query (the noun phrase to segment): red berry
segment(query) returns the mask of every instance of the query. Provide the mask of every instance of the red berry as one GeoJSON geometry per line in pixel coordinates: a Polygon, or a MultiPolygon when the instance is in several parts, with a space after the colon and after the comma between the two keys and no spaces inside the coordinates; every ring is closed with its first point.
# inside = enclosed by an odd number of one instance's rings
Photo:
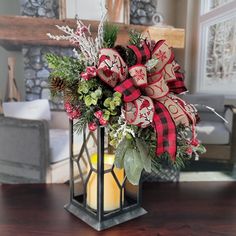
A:
{"type": "Polygon", "coordinates": [[[186,152],[188,155],[192,155],[193,150],[191,149],[193,148],[189,147],[186,149],[186,152]]]}
{"type": "Polygon", "coordinates": [[[91,131],[95,131],[97,128],[97,124],[94,122],[90,122],[88,125],[89,130],[91,131]]]}
{"type": "Polygon", "coordinates": [[[88,66],[86,69],[86,71],[90,78],[91,77],[95,77],[97,73],[97,70],[95,66],[88,66]]]}
{"type": "Polygon", "coordinates": [[[102,117],[103,113],[101,110],[99,110],[95,112],[94,115],[97,119],[100,119],[102,117]]]}
{"type": "Polygon", "coordinates": [[[191,145],[196,146],[200,145],[199,144],[199,140],[195,138],[195,140],[194,138],[191,142],[191,145]]]}
{"type": "Polygon", "coordinates": [[[106,120],[102,117],[99,119],[99,123],[102,125],[107,125],[108,121],[106,120]]]}

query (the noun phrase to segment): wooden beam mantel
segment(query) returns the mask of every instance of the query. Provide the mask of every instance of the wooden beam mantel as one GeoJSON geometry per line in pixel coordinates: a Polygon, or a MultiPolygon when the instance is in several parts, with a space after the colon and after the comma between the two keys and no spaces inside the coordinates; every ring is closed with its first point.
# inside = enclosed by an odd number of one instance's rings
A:
{"type": "MultiPolygon", "coordinates": [[[[12,47],[18,47],[22,45],[44,45],[51,46],[72,47],[71,43],[67,41],[59,41],[53,40],[48,38],[47,33],[59,35],[63,33],[54,26],[57,25],[67,25],[72,28],[76,28],[76,23],[74,19],[67,19],[63,20],[42,18],[31,17],[21,16],[0,16],[0,45],[8,49],[12,47]]],[[[144,33],[148,31],[150,35],[153,40],[166,39],[169,45],[175,48],[184,48],[184,29],[168,28],[162,28],[134,25],[118,24],[120,28],[117,44],[125,45],[128,41],[128,31],[131,29],[135,29],[140,31],[144,33]]],[[[99,22],[97,21],[83,20],[84,24],[88,25],[89,23],[91,26],[91,31],[94,36],[96,35],[99,22]]]]}

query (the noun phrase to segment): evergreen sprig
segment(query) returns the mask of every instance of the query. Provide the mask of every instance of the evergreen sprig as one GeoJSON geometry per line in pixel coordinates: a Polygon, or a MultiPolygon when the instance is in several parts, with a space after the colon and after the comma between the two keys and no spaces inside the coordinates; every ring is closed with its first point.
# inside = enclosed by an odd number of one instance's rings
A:
{"type": "Polygon", "coordinates": [[[129,43],[130,45],[134,45],[138,47],[142,46],[141,45],[142,40],[143,42],[143,38],[142,33],[136,30],[132,30],[130,31],[129,32],[129,43]]]}
{"type": "Polygon", "coordinates": [[[86,128],[87,123],[91,122],[92,120],[93,122],[94,114],[94,110],[91,108],[92,109],[88,109],[84,107],[82,108],[81,106],[81,115],[77,121],[76,119],[76,121],[73,128],[74,128],[74,131],[78,133],[78,134],[82,132],[84,128],[85,126],[86,128]]]}
{"type": "MultiPolygon", "coordinates": [[[[141,48],[143,39],[143,37],[142,33],[136,30],[132,30],[130,31],[129,32],[129,43],[130,45],[134,45],[139,48],[141,48]]],[[[128,48],[127,51],[127,63],[129,67],[136,64],[136,57],[133,51],[134,50],[132,50],[128,48]]]]}
{"type": "Polygon", "coordinates": [[[115,44],[117,38],[118,30],[119,30],[118,26],[114,25],[115,24],[111,24],[107,22],[104,25],[104,29],[103,27],[104,33],[103,35],[104,43],[103,47],[108,48],[113,48],[115,44]]]}
{"type": "Polygon", "coordinates": [[[84,71],[85,67],[84,62],[75,58],[64,56],[60,56],[53,54],[47,54],[46,57],[46,61],[48,62],[48,66],[51,70],[51,74],[50,72],[51,77],[58,77],[62,79],[67,81],[68,83],[72,83],[76,80],[78,80],[78,77],[81,72],[84,71]]]}

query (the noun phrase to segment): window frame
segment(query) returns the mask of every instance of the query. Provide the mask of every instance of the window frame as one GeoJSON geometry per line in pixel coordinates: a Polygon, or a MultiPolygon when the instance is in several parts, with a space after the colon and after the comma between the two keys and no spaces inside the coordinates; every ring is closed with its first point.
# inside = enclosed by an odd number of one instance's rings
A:
{"type": "Polygon", "coordinates": [[[221,90],[214,90],[212,91],[207,88],[204,88],[206,62],[206,54],[208,43],[207,45],[208,35],[208,31],[209,27],[220,22],[225,22],[223,21],[229,20],[235,17],[236,15],[236,0],[233,1],[211,10],[206,13],[203,13],[206,8],[208,7],[209,1],[203,0],[201,0],[200,10],[198,19],[199,27],[199,33],[197,63],[197,71],[196,88],[196,92],[199,93],[204,93],[223,94],[232,96],[232,95],[236,96],[236,88],[230,95],[227,91],[221,90]]]}

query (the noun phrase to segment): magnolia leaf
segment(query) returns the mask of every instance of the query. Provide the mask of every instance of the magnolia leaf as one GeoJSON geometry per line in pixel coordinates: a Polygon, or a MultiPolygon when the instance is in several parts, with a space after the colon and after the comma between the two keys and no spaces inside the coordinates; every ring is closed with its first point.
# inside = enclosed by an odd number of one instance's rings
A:
{"type": "Polygon", "coordinates": [[[137,138],[136,139],[136,143],[138,150],[140,154],[141,160],[142,160],[145,171],[149,172],[150,174],[151,170],[151,159],[148,154],[147,147],[141,139],[137,138]]]}
{"type": "Polygon", "coordinates": [[[132,148],[128,148],[125,154],[124,159],[124,166],[128,181],[134,185],[138,185],[139,183],[139,182],[143,168],[143,166],[141,158],[139,153],[136,149],[132,148]]]}
{"type": "Polygon", "coordinates": [[[128,147],[130,146],[130,142],[124,138],[119,144],[116,149],[115,156],[115,161],[114,163],[117,168],[124,168],[124,156],[126,152],[128,147]]]}

